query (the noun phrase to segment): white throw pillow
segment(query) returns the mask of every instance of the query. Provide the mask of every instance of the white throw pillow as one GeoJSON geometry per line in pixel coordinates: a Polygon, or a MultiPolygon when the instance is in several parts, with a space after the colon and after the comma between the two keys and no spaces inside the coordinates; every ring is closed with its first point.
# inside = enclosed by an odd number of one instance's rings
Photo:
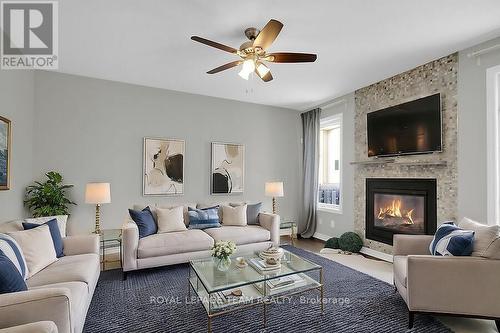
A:
{"type": "Polygon", "coordinates": [[[28,278],[34,275],[44,268],[58,260],[56,254],[48,225],[42,226],[27,230],[9,233],[10,236],[16,240],[23,252],[29,272],[28,278]]]}
{"type": "Polygon", "coordinates": [[[36,224],[43,224],[55,218],[57,221],[58,225],[61,235],[62,238],[66,237],[66,227],[68,216],[69,215],[59,215],[57,216],[43,217],[33,218],[29,218],[25,219],[25,222],[36,224]]]}
{"type": "Polygon", "coordinates": [[[156,208],[156,213],[158,218],[157,222],[158,226],[158,233],[162,233],[179,231],[183,231],[187,230],[186,226],[184,223],[184,206],[179,206],[170,209],[168,208],[156,208]]]}
{"type": "Polygon", "coordinates": [[[494,259],[500,259],[500,226],[496,225],[486,225],[472,220],[468,218],[464,217],[459,223],[459,227],[464,229],[471,230],[475,232],[474,239],[472,256],[477,256],[489,258],[494,259]]]}
{"type": "Polygon", "coordinates": [[[223,219],[222,221],[223,225],[240,226],[247,226],[247,205],[245,204],[243,205],[234,207],[228,206],[222,206],[223,215],[223,219]]]}

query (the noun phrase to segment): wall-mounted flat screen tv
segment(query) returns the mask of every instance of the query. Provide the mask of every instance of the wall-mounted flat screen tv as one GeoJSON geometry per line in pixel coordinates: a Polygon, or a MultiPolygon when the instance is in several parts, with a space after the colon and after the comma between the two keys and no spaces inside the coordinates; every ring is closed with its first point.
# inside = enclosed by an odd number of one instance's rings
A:
{"type": "Polygon", "coordinates": [[[367,120],[368,156],[393,156],[409,154],[421,154],[442,151],[441,97],[439,93],[409,102],[384,109],[368,113],[367,120]]]}

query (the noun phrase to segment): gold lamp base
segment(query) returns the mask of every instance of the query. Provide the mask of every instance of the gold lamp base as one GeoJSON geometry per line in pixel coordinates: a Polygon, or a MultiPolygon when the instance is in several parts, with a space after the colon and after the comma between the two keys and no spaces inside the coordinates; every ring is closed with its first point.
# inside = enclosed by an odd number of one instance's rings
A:
{"type": "Polygon", "coordinates": [[[101,234],[100,221],[100,204],[96,204],[95,227],[94,233],[97,234],[101,234]]]}

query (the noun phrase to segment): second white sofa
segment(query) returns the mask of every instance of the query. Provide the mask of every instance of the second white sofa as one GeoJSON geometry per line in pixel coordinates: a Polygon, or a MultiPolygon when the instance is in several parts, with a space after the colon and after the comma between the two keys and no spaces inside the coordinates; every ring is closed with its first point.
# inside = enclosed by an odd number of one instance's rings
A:
{"type": "MultiPolygon", "coordinates": [[[[191,230],[154,234],[140,239],[138,227],[131,218],[127,218],[122,228],[122,250],[124,279],[127,272],[142,269],[188,262],[193,259],[207,258],[211,256],[211,249],[216,241],[222,240],[235,242],[237,246],[237,253],[245,253],[264,250],[273,245],[279,246],[279,231],[280,219],[279,215],[261,212],[258,217],[259,225],[235,226],[222,226],[218,228],[212,228],[201,230],[191,230]]],[[[145,208],[136,205],[134,209],[145,208]]]]}

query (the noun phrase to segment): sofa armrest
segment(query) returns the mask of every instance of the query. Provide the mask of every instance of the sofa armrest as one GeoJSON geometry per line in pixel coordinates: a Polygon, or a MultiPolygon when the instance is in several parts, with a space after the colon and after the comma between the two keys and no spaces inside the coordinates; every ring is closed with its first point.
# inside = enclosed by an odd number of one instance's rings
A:
{"type": "Polygon", "coordinates": [[[15,326],[3,329],[0,329],[0,333],[31,333],[35,332],[40,333],[58,333],[58,329],[54,322],[50,321],[39,321],[36,322],[25,324],[15,326]]]}
{"type": "Polygon", "coordinates": [[[395,234],[393,240],[393,256],[419,255],[426,255],[430,254],[429,247],[432,241],[433,237],[432,235],[411,235],[395,234]]]}
{"type": "Polygon", "coordinates": [[[127,220],[122,226],[122,253],[123,259],[122,263],[123,271],[129,271],[137,269],[137,252],[139,240],[139,231],[137,226],[132,220],[127,220]]]}
{"type": "Polygon", "coordinates": [[[407,271],[407,282],[408,306],[411,311],[435,312],[455,314],[483,316],[500,318],[500,284],[499,280],[500,272],[500,260],[494,260],[477,257],[466,257],[436,256],[427,255],[423,256],[408,256],[407,271]]]}
{"type": "Polygon", "coordinates": [[[99,236],[96,234],[89,235],[84,235],[68,236],[63,239],[63,249],[64,255],[74,255],[91,253],[100,254],[99,240],[99,236]]]}
{"type": "Polygon", "coordinates": [[[44,288],[42,289],[36,289],[19,292],[3,294],[0,295],[0,328],[5,328],[40,321],[50,321],[54,322],[60,333],[71,333],[71,315],[70,300],[71,296],[68,288],[44,288]]]}
{"type": "Polygon", "coordinates": [[[270,231],[271,236],[271,240],[275,246],[279,246],[280,240],[280,216],[276,214],[268,213],[260,213],[259,216],[259,222],[260,226],[270,231]]]}

